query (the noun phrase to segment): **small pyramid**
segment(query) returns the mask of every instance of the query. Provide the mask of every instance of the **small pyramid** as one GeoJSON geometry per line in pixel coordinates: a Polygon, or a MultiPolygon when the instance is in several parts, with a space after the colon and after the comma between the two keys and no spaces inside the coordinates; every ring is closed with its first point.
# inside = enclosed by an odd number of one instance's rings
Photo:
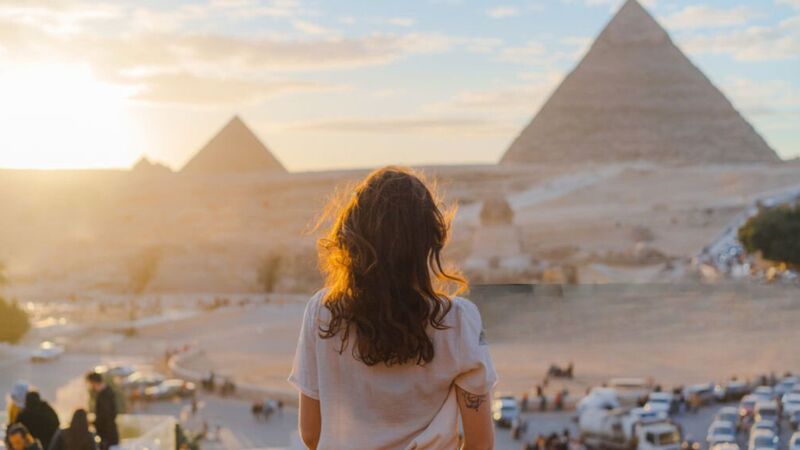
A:
{"type": "Polygon", "coordinates": [[[285,172],[285,168],[271,153],[268,149],[238,116],[234,116],[204,147],[199,150],[191,160],[181,169],[181,173],[196,174],[215,174],[261,172],[285,172]]]}
{"type": "Polygon", "coordinates": [[[171,169],[164,165],[163,164],[151,162],[147,157],[143,156],[137,161],[137,163],[131,168],[131,172],[135,174],[148,175],[155,175],[170,174],[172,173],[171,169]]]}
{"type": "Polygon", "coordinates": [[[628,0],[599,35],[583,59],[554,92],[531,122],[513,142],[503,157],[501,163],[547,163],[636,161],[641,160],[676,163],[739,163],[780,161],[778,156],[755,130],[734,108],[730,102],[678,48],[664,29],[636,0],[628,0]]]}

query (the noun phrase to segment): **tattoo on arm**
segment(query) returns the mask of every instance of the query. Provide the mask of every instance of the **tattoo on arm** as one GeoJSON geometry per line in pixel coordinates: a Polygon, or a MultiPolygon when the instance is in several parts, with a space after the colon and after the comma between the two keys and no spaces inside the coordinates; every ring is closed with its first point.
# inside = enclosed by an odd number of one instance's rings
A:
{"type": "Polygon", "coordinates": [[[462,390],[461,394],[464,401],[465,407],[477,411],[482,403],[486,401],[486,395],[476,395],[462,390]]]}

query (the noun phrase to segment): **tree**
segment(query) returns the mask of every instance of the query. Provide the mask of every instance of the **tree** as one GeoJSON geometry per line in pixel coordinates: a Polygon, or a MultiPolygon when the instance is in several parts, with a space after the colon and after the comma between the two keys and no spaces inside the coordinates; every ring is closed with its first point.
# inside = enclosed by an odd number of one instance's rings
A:
{"type": "Polygon", "coordinates": [[[14,344],[18,342],[30,328],[30,322],[27,312],[23,309],[14,301],[8,301],[0,296],[0,342],[5,342],[14,344]]]}
{"type": "Polygon", "coordinates": [[[793,206],[784,206],[763,210],[748,220],[738,231],[738,239],[749,253],[761,252],[763,258],[773,261],[796,265],[800,265],[800,203],[793,206]]]}

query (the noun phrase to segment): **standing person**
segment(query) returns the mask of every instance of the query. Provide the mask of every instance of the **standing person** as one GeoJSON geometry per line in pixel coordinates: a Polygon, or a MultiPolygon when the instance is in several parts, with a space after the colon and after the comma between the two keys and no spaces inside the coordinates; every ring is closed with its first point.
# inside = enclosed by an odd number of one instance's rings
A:
{"type": "Polygon", "coordinates": [[[10,450],[43,450],[41,443],[35,438],[31,434],[27,428],[22,423],[17,423],[10,426],[7,431],[6,438],[10,450]]]}
{"type": "Polygon", "coordinates": [[[98,450],[94,434],[90,432],[87,414],[84,409],[77,409],[73,415],[69,427],[58,431],[54,437],[50,445],[46,450],[98,450]]]}
{"type": "Polygon", "coordinates": [[[49,446],[51,439],[58,429],[59,425],[59,420],[57,415],[53,409],[47,402],[42,400],[39,393],[35,391],[29,391],[26,395],[24,408],[17,417],[17,422],[23,424],[29,431],[32,436],[40,441],[42,445],[45,449],[49,446]]]}
{"type": "Polygon", "coordinates": [[[459,439],[458,420],[460,411],[465,450],[494,448],[494,429],[491,416],[491,391],[497,380],[477,307],[468,300],[455,296],[467,284],[462,278],[445,270],[440,256],[447,240],[451,214],[440,210],[440,204],[421,178],[407,170],[390,167],[373,172],[355,188],[342,208],[338,209],[328,236],[320,240],[320,260],[326,274],[325,288],[312,297],[307,304],[290,380],[299,391],[299,431],[304,444],[312,449],[359,450],[412,448],[434,450],[456,448],[459,439]],[[451,292],[443,291],[449,284],[451,292]]]}
{"type": "Polygon", "coordinates": [[[101,450],[107,450],[112,446],[119,444],[119,435],[116,423],[117,410],[115,396],[112,388],[105,383],[102,375],[96,372],[91,372],[86,376],[86,380],[89,385],[91,390],[95,393],[95,429],[101,440],[101,450]]]}
{"type": "Polygon", "coordinates": [[[29,389],[29,385],[27,381],[20,380],[15,382],[11,390],[7,396],[7,424],[10,425],[16,423],[18,414],[24,409],[25,403],[25,397],[29,389]]]}

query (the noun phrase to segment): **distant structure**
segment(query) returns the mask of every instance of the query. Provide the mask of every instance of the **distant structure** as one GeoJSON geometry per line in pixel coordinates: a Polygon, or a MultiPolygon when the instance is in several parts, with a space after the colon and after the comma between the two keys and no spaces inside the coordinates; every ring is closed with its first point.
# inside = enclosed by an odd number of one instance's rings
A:
{"type": "Polygon", "coordinates": [[[555,91],[530,123],[513,142],[501,160],[505,164],[570,162],[579,161],[606,162],[644,160],[658,162],[693,163],[730,163],[775,162],[780,160],[774,151],[744,118],[736,111],[730,102],[681,51],[672,41],[668,34],[636,0],[628,0],[600,34],[584,58],[555,91]]]}
{"type": "Polygon", "coordinates": [[[146,156],[142,156],[138,161],[131,169],[131,173],[138,175],[152,176],[153,175],[159,176],[172,174],[172,170],[163,164],[151,162],[146,156]]]}
{"type": "Polygon", "coordinates": [[[202,148],[195,155],[181,170],[181,173],[194,174],[214,174],[264,172],[286,172],[285,168],[271,153],[268,149],[237,115],[202,148]]]}
{"type": "Polygon", "coordinates": [[[504,196],[496,196],[484,200],[480,213],[480,227],[476,229],[473,239],[471,255],[464,261],[464,268],[474,276],[478,274],[488,279],[495,280],[511,279],[522,275],[531,268],[531,258],[523,253],[521,229],[514,224],[514,212],[504,196]]]}

